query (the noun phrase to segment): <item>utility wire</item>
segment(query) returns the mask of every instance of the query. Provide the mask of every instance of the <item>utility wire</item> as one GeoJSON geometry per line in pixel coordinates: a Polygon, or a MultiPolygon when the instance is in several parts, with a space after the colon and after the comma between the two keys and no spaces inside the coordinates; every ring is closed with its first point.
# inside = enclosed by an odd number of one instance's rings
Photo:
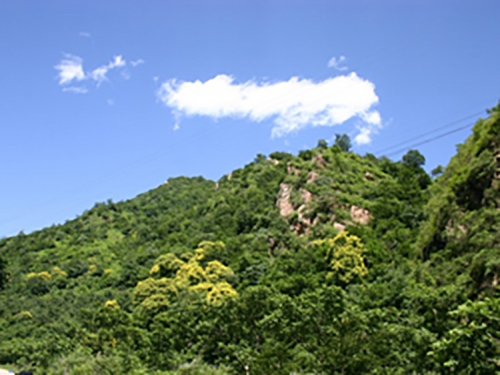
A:
{"type": "Polygon", "coordinates": [[[419,142],[410,145],[399,149],[390,153],[383,155],[384,156],[389,157],[387,156],[392,156],[413,148],[424,144],[432,142],[436,140],[457,132],[468,128],[474,125],[476,123],[468,123],[468,124],[439,135],[435,136],[419,142]]]}
{"type": "MultiPolygon", "coordinates": [[[[87,186],[98,183],[109,178],[114,175],[118,174],[132,165],[142,163],[164,152],[164,149],[160,149],[148,155],[135,160],[111,171],[105,176],[101,176],[85,182],[67,190],[66,194],[76,192],[87,186]]],[[[410,145],[384,155],[378,155],[381,156],[391,156],[421,145],[425,144],[462,130],[463,130],[475,124],[473,122],[450,131],[410,145]]],[[[483,113],[485,111],[481,111],[432,130],[377,152],[376,154],[380,154],[386,150],[390,150],[403,145],[427,135],[446,128],[465,120],[483,113]]],[[[177,144],[178,146],[208,133],[214,133],[222,129],[213,129],[207,128],[199,132],[193,134],[177,144]]],[[[0,225],[4,225],[7,222],[21,218],[27,212],[23,212],[11,216],[5,219],[0,221],[0,225]]],[[[45,200],[40,204],[47,204],[55,200],[57,197],[52,197],[45,200]]],[[[57,213],[63,212],[63,210],[57,210],[57,212],[51,212],[50,217],[57,213]]],[[[174,156],[174,160],[179,158],[174,156]]]]}
{"type": "Polygon", "coordinates": [[[421,134],[389,147],[380,150],[374,153],[376,154],[380,154],[411,142],[428,135],[439,131],[448,128],[461,122],[480,115],[484,113],[484,109],[482,111],[472,114],[458,120],[453,121],[443,126],[438,127],[426,132],[421,134]]]}
{"type": "MultiPolygon", "coordinates": [[[[98,183],[110,178],[110,177],[119,173],[131,166],[140,163],[142,163],[164,153],[164,149],[160,149],[146,156],[141,157],[125,165],[116,168],[104,176],[95,178],[78,185],[74,186],[66,191],[65,194],[80,191],[83,187],[98,183]]],[[[300,91],[300,88],[292,91],[281,97],[263,106],[266,111],[269,107],[278,103],[282,103],[286,100],[293,96],[296,92],[300,91]]],[[[180,142],[177,145],[183,144],[185,141],[197,138],[205,134],[214,132],[214,129],[207,128],[207,130],[196,133],[180,142]]],[[[9,221],[16,220],[24,215],[24,211],[1,221],[0,222],[0,226],[9,221]]],[[[400,44],[394,44],[399,53],[402,49],[412,47],[405,41],[400,44]]],[[[371,62],[377,59],[377,54],[375,54],[364,58],[357,62],[358,64],[361,62],[371,62]]],[[[49,203],[60,197],[56,197],[51,197],[41,202],[43,204],[49,203]]],[[[306,91],[306,92],[312,90],[312,88],[306,91]]]]}

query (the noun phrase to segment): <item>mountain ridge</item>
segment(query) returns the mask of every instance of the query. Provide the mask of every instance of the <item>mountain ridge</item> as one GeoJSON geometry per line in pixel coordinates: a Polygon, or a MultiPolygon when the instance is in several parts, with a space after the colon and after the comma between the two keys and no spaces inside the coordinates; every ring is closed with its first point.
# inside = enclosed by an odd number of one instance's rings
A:
{"type": "Polygon", "coordinates": [[[165,184],[124,202],[99,203],[74,220],[25,235],[0,239],[0,364],[33,368],[42,373],[202,374],[381,373],[488,373],[498,370],[499,346],[496,313],[500,311],[497,288],[500,271],[498,247],[498,178],[500,107],[496,107],[474,127],[473,135],[463,144],[442,175],[433,180],[422,168],[426,160],[417,150],[411,150],[399,161],[353,154],[347,136],[339,136],[330,148],[325,141],[296,155],[280,152],[257,156],[254,161],[215,181],[182,177],[169,179],[165,184]]]}

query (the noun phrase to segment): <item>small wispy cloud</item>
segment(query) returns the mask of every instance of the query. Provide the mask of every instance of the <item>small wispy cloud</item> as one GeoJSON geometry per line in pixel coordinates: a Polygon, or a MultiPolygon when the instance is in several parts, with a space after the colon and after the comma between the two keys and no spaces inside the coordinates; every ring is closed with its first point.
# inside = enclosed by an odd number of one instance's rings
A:
{"type": "Polygon", "coordinates": [[[87,78],[83,70],[82,63],[83,61],[80,57],[69,54],[64,54],[65,58],[57,65],[54,68],[59,71],[59,84],[62,85],[67,84],[73,81],[81,81],[87,78]]]}
{"type": "Polygon", "coordinates": [[[130,63],[132,67],[136,67],[137,66],[145,63],[145,61],[141,59],[137,59],[139,60],[131,61],[130,62],[130,63]]]}
{"type": "Polygon", "coordinates": [[[335,69],[339,71],[345,71],[348,69],[347,67],[342,65],[346,60],[345,56],[340,55],[342,56],[338,57],[332,57],[328,62],[328,67],[334,68],[335,69]]]}
{"type": "Polygon", "coordinates": [[[95,81],[96,81],[98,86],[103,82],[107,80],[107,74],[110,70],[123,67],[126,65],[126,61],[121,58],[123,57],[119,55],[114,57],[113,61],[112,61],[106,65],[103,65],[95,69],[89,73],[89,77],[95,81]]]}
{"type": "Polygon", "coordinates": [[[87,38],[90,38],[91,36],[91,34],[87,32],[81,32],[80,31],[79,36],[87,38]]]}
{"type": "MultiPolygon", "coordinates": [[[[108,81],[108,73],[114,69],[121,69],[123,79],[130,79],[130,74],[122,69],[126,66],[127,62],[121,55],[114,56],[112,60],[108,64],[102,65],[86,73],[83,68],[83,60],[81,57],[69,54],[65,54],[64,57],[59,64],[54,67],[58,72],[59,85],[67,85],[73,82],[88,80],[95,81],[98,87],[105,81],[108,81]]],[[[87,88],[71,86],[73,87],[64,87],[63,92],[84,93],[83,90],[87,93],[87,88]]]]}
{"type": "Polygon", "coordinates": [[[358,145],[365,145],[371,143],[372,134],[376,132],[376,127],[362,126],[361,127],[357,127],[359,132],[354,138],[354,142],[358,145]]]}
{"type": "Polygon", "coordinates": [[[272,137],[279,137],[309,127],[340,125],[353,118],[360,120],[359,136],[355,142],[362,144],[368,143],[371,135],[381,124],[380,114],[373,108],[378,102],[374,84],[358,76],[354,72],[347,75],[339,76],[318,82],[293,77],[288,80],[274,83],[250,81],[235,84],[233,77],[222,74],[206,81],[180,82],[174,79],[163,82],[157,96],[164,104],[172,109],[172,113],[176,120],[176,129],[181,116],[205,116],[217,119],[225,117],[244,118],[254,122],[273,120],[272,137]]]}
{"type": "Polygon", "coordinates": [[[69,86],[71,87],[65,87],[61,90],[64,92],[71,92],[77,94],[84,94],[88,92],[87,88],[83,87],[73,86],[69,86]]]}

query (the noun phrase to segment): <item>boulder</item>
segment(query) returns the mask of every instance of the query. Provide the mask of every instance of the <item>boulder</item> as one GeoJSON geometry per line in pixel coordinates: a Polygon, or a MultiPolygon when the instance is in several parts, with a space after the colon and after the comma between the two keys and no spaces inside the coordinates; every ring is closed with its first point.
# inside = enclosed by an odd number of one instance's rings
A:
{"type": "Polygon", "coordinates": [[[285,183],[281,183],[276,204],[280,211],[280,215],[282,216],[286,216],[290,215],[294,212],[294,208],[290,201],[290,195],[292,190],[291,186],[285,183]]]}
{"type": "Polygon", "coordinates": [[[308,174],[306,183],[312,183],[317,180],[317,179],[319,176],[319,174],[313,171],[309,172],[308,174]]]}
{"type": "Polygon", "coordinates": [[[304,203],[307,204],[311,202],[313,196],[312,193],[305,189],[301,188],[299,191],[301,195],[301,197],[304,203]]]}
{"type": "Polygon", "coordinates": [[[318,153],[317,155],[312,158],[312,161],[317,164],[323,167],[327,164],[326,160],[323,157],[321,153],[318,153]]]}
{"type": "Polygon", "coordinates": [[[334,228],[340,232],[344,231],[346,226],[340,223],[336,222],[335,221],[333,225],[334,227],[334,228]]]}
{"type": "Polygon", "coordinates": [[[298,176],[300,174],[300,170],[292,165],[289,161],[287,164],[287,174],[290,175],[294,174],[292,175],[298,176]]]}
{"type": "Polygon", "coordinates": [[[351,219],[356,223],[363,224],[365,225],[369,223],[370,218],[370,214],[368,210],[352,205],[350,211],[351,219]]]}

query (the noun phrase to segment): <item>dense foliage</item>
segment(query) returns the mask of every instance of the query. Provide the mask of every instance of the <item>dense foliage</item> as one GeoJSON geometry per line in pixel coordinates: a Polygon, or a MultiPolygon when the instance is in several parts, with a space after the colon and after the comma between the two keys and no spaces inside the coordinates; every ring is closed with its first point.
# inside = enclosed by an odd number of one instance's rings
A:
{"type": "Polygon", "coordinates": [[[176,178],[127,202],[98,204],[75,220],[35,232],[0,240],[0,367],[31,368],[38,374],[404,374],[433,374],[444,373],[491,374],[500,371],[500,300],[497,293],[500,270],[500,107],[495,107],[488,118],[477,122],[472,135],[459,149],[447,168],[433,181],[422,168],[426,159],[416,150],[409,151],[400,162],[350,152],[350,139],[338,134],[333,147],[321,140],[316,148],[295,155],[279,152],[257,156],[254,162],[214,182],[199,178],[176,178]]]}

